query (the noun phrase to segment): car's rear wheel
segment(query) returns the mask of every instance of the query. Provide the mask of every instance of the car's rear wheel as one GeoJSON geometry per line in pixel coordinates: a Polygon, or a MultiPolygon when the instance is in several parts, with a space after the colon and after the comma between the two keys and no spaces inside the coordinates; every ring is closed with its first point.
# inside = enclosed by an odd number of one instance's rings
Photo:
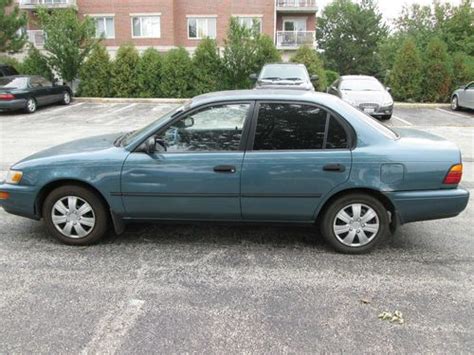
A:
{"type": "Polygon", "coordinates": [[[71,94],[67,91],[66,90],[63,94],[62,104],[64,105],[68,105],[70,104],[72,100],[71,99],[71,94]]]}
{"type": "Polygon", "coordinates": [[[453,111],[457,111],[460,110],[459,104],[458,102],[458,98],[457,96],[453,96],[452,100],[451,101],[451,108],[453,111]]]}
{"type": "Polygon", "coordinates": [[[81,186],[67,185],[58,188],[52,191],[46,198],[43,205],[43,217],[50,233],[64,243],[72,245],[89,245],[95,243],[105,236],[108,228],[108,215],[106,206],[100,198],[92,191],[81,186]]]}
{"type": "Polygon", "coordinates": [[[324,213],[321,223],[321,232],[326,241],[333,246],[336,251],[351,254],[358,254],[367,252],[372,249],[389,234],[389,219],[388,214],[383,204],[378,200],[370,195],[357,193],[343,196],[332,202],[324,213]]]}
{"type": "Polygon", "coordinates": [[[36,112],[37,108],[37,103],[35,99],[33,98],[28,98],[26,102],[25,109],[26,112],[31,114],[32,113],[36,112]]]}

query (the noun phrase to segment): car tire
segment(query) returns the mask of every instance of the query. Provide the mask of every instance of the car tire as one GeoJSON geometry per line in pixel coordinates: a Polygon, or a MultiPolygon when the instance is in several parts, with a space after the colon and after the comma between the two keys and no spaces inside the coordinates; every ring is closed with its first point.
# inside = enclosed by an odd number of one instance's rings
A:
{"type": "Polygon", "coordinates": [[[63,97],[61,103],[64,105],[69,105],[72,101],[71,94],[67,91],[66,90],[63,94],[63,97]]]}
{"type": "Polygon", "coordinates": [[[37,108],[37,101],[33,98],[28,98],[25,105],[25,109],[24,109],[26,113],[32,114],[32,113],[36,112],[37,108]]]}
{"type": "Polygon", "coordinates": [[[457,96],[453,96],[451,100],[451,109],[454,111],[459,111],[460,109],[458,102],[458,98],[457,96]]]}
{"type": "Polygon", "coordinates": [[[80,186],[70,185],[66,185],[53,190],[46,198],[43,204],[42,214],[47,228],[52,235],[65,244],[81,246],[95,244],[106,235],[109,225],[109,217],[107,208],[105,204],[97,194],[86,188],[80,186]]]}
{"type": "Polygon", "coordinates": [[[390,231],[390,220],[386,209],[382,203],[377,199],[367,194],[355,193],[342,196],[333,201],[328,207],[324,213],[320,222],[320,227],[323,238],[338,252],[349,254],[360,254],[368,252],[371,250],[389,235],[390,231]]]}

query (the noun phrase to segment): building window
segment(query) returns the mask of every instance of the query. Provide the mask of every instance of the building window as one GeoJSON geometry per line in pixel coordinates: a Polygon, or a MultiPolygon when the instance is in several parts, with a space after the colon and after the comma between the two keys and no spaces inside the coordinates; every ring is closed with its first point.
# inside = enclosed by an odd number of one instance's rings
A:
{"type": "Polygon", "coordinates": [[[160,21],[160,16],[132,16],[132,37],[137,38],[161,38],[160,21]]]}
{"type": "Polygon", "coordinates": [[[96,30],[96,37],[100,38],[102,37],[107,39],[111,39],[115,38],[115,30],[114,17],[112,16],[106,16],[96,17],[94,16],[93,18],[95,22],[96,30]]]}
{"type": "Polygon", "coordinates": [[[237,19],[240,25],[249,29],[254,29],[258,31],[258,32],[262,32],[262,19],[261,17],[247,16],[236,16],[237,19]]]}
{"type": "Polygon", "coordinates": [[[216,38],[216,18],[194,17],[188,17],[188,39],[202,39],[208,37],[214,39],[216,38]]]}

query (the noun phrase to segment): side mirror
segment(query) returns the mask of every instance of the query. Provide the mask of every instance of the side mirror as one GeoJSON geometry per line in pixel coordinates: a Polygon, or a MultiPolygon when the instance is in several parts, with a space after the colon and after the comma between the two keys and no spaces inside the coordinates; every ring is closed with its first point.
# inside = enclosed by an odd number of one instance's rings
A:
{"type": "Polygon", "coordinates": [[[319,76],[317,75],[311,75],[310,78],[311,81],[313,82],[318,80],[319,78],[319,76]]]}
{"type": "Polygon", "coordinates": [[[391,88],[390,87],[386,87],[386,91],[390,93],[391,93],[391,88]]]}
{"type": "Polygon", "coordinates": [[[249,79],[253,81],[257,81],[258,77],[258,75],[254,73],[253,73],[249,75],[249,79]]]}

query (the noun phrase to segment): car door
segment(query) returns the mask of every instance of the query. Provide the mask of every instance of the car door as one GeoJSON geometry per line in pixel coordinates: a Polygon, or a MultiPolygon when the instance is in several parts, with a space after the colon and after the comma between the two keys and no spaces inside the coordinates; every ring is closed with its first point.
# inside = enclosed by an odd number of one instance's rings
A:
{"type": "Polygon", "coordinates": [[[62,99],[62,95],[61,95],[58,87],[54,86],[52,82],[40,76],[39,80],[45,92],[46,99],[46,103],[49,104],[55,103],[61,100],[62,99]]]}
{"type": "Polygon", "coordinates": [[[316,209],[328,193],[338,185],[344,183],[349,177],[352,161],[350,146],[353,139],[350,133],[350,129],[344,121],[323,107],[307,103],[289,102],[259,102],[256,107],[253,127],[254,135],[250,137],[242,169],[242,182],[241,195],[242,215],[244,220],[295,221],[309,221],[313,220],[316,209]]]}
{"type": "Polygon", "coordinates": [[[240,197],[240,182],[245,143],[244,139],[253,108],[253,102],[232,102],[215,104],[196,109],[189,113],[184,113],[154,135],[158,143],[158,149],[162,146],[167,148],[152,154],[137,151],[130,154],[124,163],[122,177],[122,194],[127,216],[131,218],[210,220],[241,220],[240,197]]]}
{"type": "Polygon", "coordinates": [[[48,90],[43,86],[43,82],[42,78],[38,76],[35,76],[30,78],[30,89],[31,97],[32,95],[35,99],[38,105],[44,105],[48,104],[50,99],[48,90]]]}
{"type": "Polygon", "coordinates": [[[474,109],[474,82],[470,82],[466,87],[461,93],[459,103],[460,106],[474,109]]]}

